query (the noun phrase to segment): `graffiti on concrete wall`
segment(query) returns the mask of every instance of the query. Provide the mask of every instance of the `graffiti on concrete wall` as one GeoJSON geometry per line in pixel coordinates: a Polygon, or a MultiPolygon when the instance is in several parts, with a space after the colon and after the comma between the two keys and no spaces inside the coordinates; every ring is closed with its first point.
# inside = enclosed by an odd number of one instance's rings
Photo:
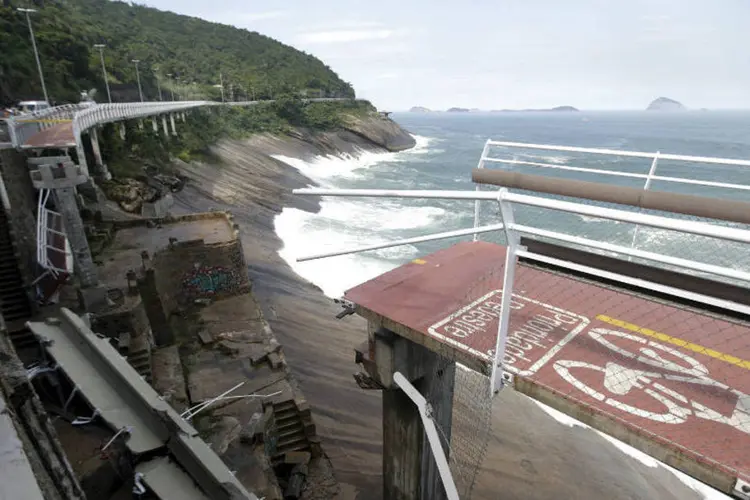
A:
{"type": "Polygon", "coordinates": [[[183,288],[188,294],[202,296],[215,294],[225,292],[230,292],[238,288],[241,280],[239,275],[236,271],[220,266],[202,266],[196,265],[194,269],[186,274],[183,279],[183,288]]]}

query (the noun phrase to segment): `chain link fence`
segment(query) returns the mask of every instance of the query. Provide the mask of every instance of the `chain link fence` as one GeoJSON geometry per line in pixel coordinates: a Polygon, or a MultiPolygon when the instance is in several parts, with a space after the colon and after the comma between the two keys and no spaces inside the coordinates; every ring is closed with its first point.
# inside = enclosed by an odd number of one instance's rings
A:
{"type": "MultiPolygon", "coordinates": [[[[542,204],[520,203],[517,196],[502,211],[497,201],[482,201],[476,226],[485,226],[502,222],[513,228],[483,234],[480,239],[501,244],[478,272],[470,261],[460,261],[476,279],[454,293],[460,309],[440,323],[443,345],[461,344],[476,362],[467,368],[455,350],[447,349],[424,378],[435,381],[422,394],[435,411],[430,417],[437,427],[460,498],[471,498],[492,434],[492,387],[509,386],[611,435],[727,493],[750,487],[750,425],[750,300],[746,291],[750,282],[750,227],[744,224],[514,189],[512,195],[530,195],[542,204]],[[506,332],[496,380],[491,377],[498,329],[501,319],[506,249],[518,250],[506,332]],[[572,202],[587,209],[582,214],[553,208],[551,202],[572,202]],[[660,217],[660,224],[633,223],[640,215],[660,217]],[[692,231],[673,229],[684,221],[705,224],[692,231]],[[606,209],[616,209],[618,216],[600,217],[606,209]],[[713,228],[713,236],[698,234],[707,227],[713,228]],[[725,229],[737,237],[716,237],[725,229]],[[443,413],[449,396],[450,419],[443,413]],[[513,218],[504,217],[510,208],[513,218]]],[[[750,162],[656,154],[566,148],[565,152],[497,143],[487,147],[482,160],[515,172],[729,200],[745,201],[750,190],[750,162]]],[[[461,193],[370,190],[366,193],[351,191],[350,196],[400,197],[469,199],[461,193]]],[[[297,194],[345,194],[329,190],[306,189],[297,194]]],[[[429,239],[412,238],[399,244],[422,244],[429,239]]],[[[429,295],[443,291],[418,290],[429,295]]],[[[336,255],[367,250],[363,247],[336,255]]],[[[481,191],[477,196],[495,200],[481,191]]],[[[478,191],[498,190],[489,186],[478,191]]]]}
{"type": "MultiPolygon", "coordinates": [[[[727,493],[746,491],[750,477],[750,369],[750,302],[747,291],[750,281],[750,247],[747,243],[555,210],[514,204],[515,224],[548,231],[553,236],[529,235],[520,242],[532,255],[521,253],[513,285],[513,297],[502,368],[512,375],[516,389],[561,410],[664,461],[727,493]],[[553,234],[593,240],[600,246],[563,241],[553,234]],[[656,262],[647,256],[655,254],[670,262],[656,262]],[[537,260],[533,254],[556,259],[537,260]]],[[[659,161],[655,176],[690,180],[682,183],[659,179],[645,185],[648,189],[714,198],[747,201],[750,170],[742,165],[723,165],[710,162],[659,161]]],[[[603,160],[569,154],[544,157],[544,167],[522,160],[504,165],[514,171],[636,187],[642,179],[558,168],[571,165],[636,173],[640,166],[631,158],[614,157],[603,160]]],[[[675,221],[694,221],[717,227],[748,231],[749,225],[552,195],[525,194],[658,216],[675,221]]],[[[501,153],[516,160],[538,155],[538,151],[501,149],[501,153]]],[[[496,222],[499,214],[484,210],[482,223],[496,222]]],[[[506,235],[499,233],[495,241],[506,244],[506,235]]]]}

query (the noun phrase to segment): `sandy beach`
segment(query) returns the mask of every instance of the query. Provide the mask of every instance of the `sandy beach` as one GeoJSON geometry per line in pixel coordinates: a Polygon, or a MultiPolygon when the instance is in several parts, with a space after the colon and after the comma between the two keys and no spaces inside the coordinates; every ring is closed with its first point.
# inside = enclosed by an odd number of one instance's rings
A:
{"type": "MultiPolygon", "coordinates": [[[[354,362],[354,347],[366,339],[366,322],[354,315],[337,321],[334,316],[340,309],[315,286],[298,277],[277,253],[283,244],[274,232],[273,219],[286,205],[316,211],[316,201],[293,196],[290,189],[314,184],[293,168],[268,156],[274,154],[305,158],[346,148],[342,142],[312,143],[297,139],[275,139],[268,136],[258,136],[244,141],[225,141],[216,146],[215,153],[223,160],[220,165],[197,164],[183,165],[182,170],[192,180],[176,198],[176,213],[214,209],[231,210],[240,226],[245,253],[254,291],[272,328],[282,345],[291,368],[312,408],[317,427],[342,487],[340,498],[382,499],[381,472],[381,405],[379,392],[359,389],[352,376],[358,369],[354,362]]],[[[698,499],[703,498],[665,469],[648,465],[624,453],[592,430],[565,425],[549,415],[538,404],[508,389],[493,401],[492,426],[485,457],[471,498],[488,499],[604,498],[609,499],[698,499]]],[[[456,407],[471,406],[473,402],[458,395],[456,407]]]]}

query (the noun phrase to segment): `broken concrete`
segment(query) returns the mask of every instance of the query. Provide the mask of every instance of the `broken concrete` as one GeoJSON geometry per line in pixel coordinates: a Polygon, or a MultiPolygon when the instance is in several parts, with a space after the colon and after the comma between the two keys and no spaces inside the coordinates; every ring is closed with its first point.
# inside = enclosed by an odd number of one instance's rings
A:
{"type": "Polygon", "coordinates": [[[186,390],[184,373],[180,356],[176,345],[166,347],[157,349],[152,352],[153,376],[152,384],[155,390],[176,410],[181,413],[187,408],[189,403],[186,390]]]}

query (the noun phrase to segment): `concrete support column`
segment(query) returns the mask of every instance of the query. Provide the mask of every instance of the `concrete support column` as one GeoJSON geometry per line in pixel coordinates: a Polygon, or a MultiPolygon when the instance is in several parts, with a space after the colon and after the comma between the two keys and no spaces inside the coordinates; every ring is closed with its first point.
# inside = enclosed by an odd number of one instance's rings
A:
{"type": "Polygon", "coordinates": [[[382,398],[383,410],[383,464],[384,498],[396,500],[415,500],[420,498],[421,486],[421,476],[423,440],[424,433],[420,417],[416,407],[404,392],[398,389],[384,389],[382,398]]]}
{"type": "Polygon", "coordinates": [[[71,188],[54,189],[53,193],[55,197],[57,206],[63,216],[65,230],[73,254],[76,272],[83,288],[95,287],[98,282],[95,263],[94,264],[77,203],[75,189],[71,188]]]}
{"type": "Polygon", "coordinates": [[[119,128],[120,138],[123,140],[127,139],[126,138],[126,128],[124,123],[120,123],[119,128]]]}
{"type": "Polygon", "coordinates": [[[89,134],[94,158],[96,166],[99,167],[103,165],[103,161],[99,145],[98,134],[96,128],[89,129],[89,134]]]}
{"type": "Polygon", "coordinates": [[[169,136],[169,132],[167,124],[166,118],[163,114],[162,116],[162,120],[163,130],[165,137],[167,137],[169,136]]]}
{"type": "Polygon", "coordinates": [[[96,128],[92,128],[89,132],[90,139],[94,158],[95,162],[95,172],[100,176],[107,180],[111,179],[111,175],[108,170],[107,166],[104,164],[99,144],[98,135],[96,128]]]}
{"type": "MultiPolygon", "coordinates": [[[[456,366],[455,362],[447,362],[433,354],[432,365],[426,372],[420,391],[432,405],[434,423],[438,427],[441,438],[441,444],[446,456],[450,461],[449,447],[451,440],[453,402],[456,366]]],[[[434,456],[429,443],[425,437],[423,444],[422,463],[422,500],[441,500],[446,499],[445,491],[434,456]]]]}
{"type": "MultiPolygon", "coordinates": [[[[429,442],[425,436],[423,425],[416,405],[393,383],[393,374],[398,371],[413,384],[432,406],[433,420],[440,430],[439,434],[449,441],[451,433],[455,364],[419,345],[384,329],[371,325],[369,331],[373,331],[375,372],[370,374],[383,388],[383,466],[384,498],[403,500],[442,500],[446,498],[445,493],[429,442]]],[[[449,444],[444,439],[441,444],[448,457],[449,444]]]]}
{"type": "Polygon", "coordinates": [[[177,136],[177,133],[175,121],[174,114],[170,114],[170,121],[171,125],[172,133],[173,136],[177,136]]]}
{"type": "Polygon", "coordinates": [[[158,126],[156,118],[152,118],[152,121],[153,131],[158,133],[158,126]]]}

